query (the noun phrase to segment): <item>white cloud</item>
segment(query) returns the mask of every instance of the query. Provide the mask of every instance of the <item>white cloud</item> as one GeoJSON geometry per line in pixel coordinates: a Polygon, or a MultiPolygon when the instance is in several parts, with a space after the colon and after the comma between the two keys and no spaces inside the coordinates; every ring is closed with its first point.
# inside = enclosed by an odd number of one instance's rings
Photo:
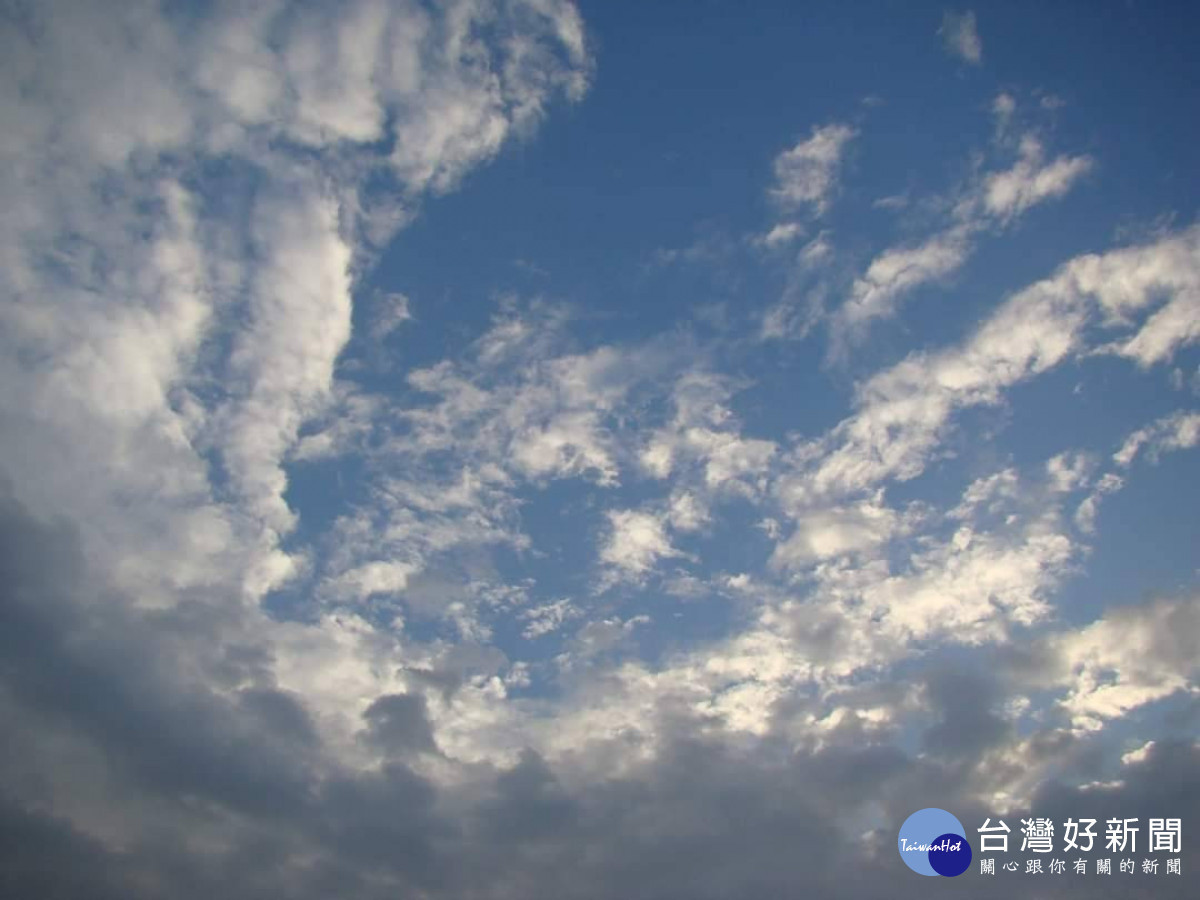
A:
{"type": "Polygon", "coordinates": [[[533,425],[516,437],[513,443],[513,461],[531,478],[560,477],[593,473],[600,484],[615,485],[617,478],[617,467],[605,436],[591,411],[565,412],[545,424],[533,425]]]}
{"type": "Polygon", "coordinates": [[[698,465],[704,491],[727,492],[753,495],[759,491],[761,478],[767,471],[777,449],[773,441],[741,437],[736,419],[727,404],[734,391],[734,384],[729,380],[706,371],[696,369],[684,373],[676,382],[671,393],[676,414],[668,425],[653,432],[641,452],[640,461],[646,471],[659,479],[674,474],[677,478],[685,476],[684,466],[698,465]]]}
{"type": "Polygon", "coordinates": [[[1119,490],[1125,485],[1122,478],[1113,473],[1106,473],[1097,482],[1092,492],[1079,503],[1074,518],[1075,524],[1082,532],[1090,534],[1095,531],[1096,521],[1100,501],[1105,496],[1119,490]]]}
{"type": "Polygon", "coordinates": [[[1146,307],[1194,291],[1200,280],[1200,229],[1193,228],[1144,245],[1079,257],[1062,265],[1052,276],[1009,297],[963,344],[935,353],[917,353],[866,381],[857,391],[858,411],[824,438],[799,448],[795,455],[799,466],[776,485],[781,495],[802,506],[813,496],[842,494],[871,488],[885,478],[912,478],[923,470],[954,412],[970,406],[998,403],[1006,388],[1051,369],[1085,347],[1085,327],[1093,321],[1106,321],[1113,326],[1146,307]]]}
{"type": "MultiPolygon", "coordinates": [[[[380,476],[371,500],[336,521],[329,536],[331,545],[323,566],[322,592],[334,597],[364,596],[363,584],[383,584],[385,575],[392,580],[389,588],[371,592],[391,593],[405,588],[419,572],[438,578],[447,559],[491,546],[507,546],[519,550],[528,546],[528,537],[521,531],[510,482],[503,472],[486,466],[476,469],[465,466],[451,478],[429,472],[422,478],[414,471],[410,478],[380,476]],[[379,560],[387,560],[386,571],[379,570],[379,560]]],[[[445,614],[457,596],[448,587],[435,602],[438,614],[445,614]]],[[[473,593],[465,587],[460,593],[473,593]]]]}
{"type": "Polygon", "coordinates": [[[710,512],[694,493],[682,490],[677,492],[670,498],[667,511],[668,520],[672,528],[683,532],[695,531],[701,528],[710,521],[710,512]]]}
{"type": "Polygon", "coordinates": [[[819,273],[829,269],[835,258],[835,250],[828,231],[823,231],[803,246],[794,258],[788,274],[788,283],[782,299],[764,312],[761,318],[760,338],[764,340],[785,339],[797,339],[808,333],[823,311],[823,302],[827,288],[819,273]]]}
{"type": "Polygon", "coordinates": [[[974,253],[981,235],[1012,223],[1017,217],[1039,203],[1062,196],[1094,165],[1089,156],[1061,156],[1043,165],[1043,148],[1037,139],[1027,134],[1020,142],[1018,161],[1007,170],[986,172],[974,178],[952,203],[949,225],[920,242],[891,247],[877,255],[851,285],[846,300],[836,312],[832,327],[833,357],[844,355],[847,343],[860,339],[873,321],[894,316],[902,299],[919,287],[945,280],[959,270],[974,253]]]}
{"type": "Polygon", "coordinates": [[[1018,495],[1020,488],[1019,476],[1013,468],[1007,468],[998,472],[974,480],[964,492],[960,503],[947,514],[952,518],[967,519],[980,513],[994,514],[999,510],[1011,504],[1018,495]]]}
{"type": "Polygon", "coordinates": [[[588,622],[579,629],[571,642],[569,651],[559,656],[556,660],[561,667],[567,669],[598,656],[618,650],[627,644],[636,629],[651,622],[651,618],[646,615],[638,615],[625,620],[618,617],[614,617],[588,622]]]}
{"type": "Polygon", "coordinates": [[[524,637],[531,640],[556,631],[568,620],[579,617],[583,613],[568,598],[558,600],[529,609],[520,614],[520,618],[529,622],[522,633],[524,637]]]}
{"type": "Polygon", "coordinates": [[[600,560],[619,572],[618,577],[639,577],[648,573],[659,559],[682,555],[672,546],[667,533],[664,518],[649,512],[633,510],[618,510],[607,513],[610,530],[606,541],[600,552],[600,560]]]}
{"type": "Polygon", "coordinates": [[[1043,163],[1044,150],[1039,140],[1031,136],[1025,136],[1020,143],[1020,159],[1010,170],[992,174],[984,181],[984,204],[987,211],[1001,220],[1008,220],[1040,202],[1062,196],[1083,176],[1093,169],[1094,162],[1090,157],[1062,155],[1047,163],[1043,163]]]}
{"type": "Polygon", "coordinates": [[[968,63],[978,66],[982,61],[982,44],[977,30],[976,17],[973,11],[962,13],[946,11],[943,16],[942,23],[938,33],[942,36],[947,51],[968,63]]]}
{"type": "Polygon", "coordinates": [[[814,128],[811,136],[778,156],[774,163],[775,184],[770,193],[782,207],[792,209],[809,205],[818,216],[825,211],[837,186],[837,178],[846,145],[857,135],[856,130],[848,125],[835,123],[814,128]]]}
{"type": "Polygon", "coordinates": [[[1136,749],[1124,753],[1121,757],[1121,761],[1122,765],[1132,765],[1144,763],[1156,745],[1156,741],[1151,740],[1146,742],[1136,749]]]}
{"type": "MultiPolygon", "coordinates": [[[[574,751],[595,732],[638,735],[637,749],[653,753],[657,740],[650,711],[669,703],[692,710],[724,731],[759,735],[787,733],[802,747],[824,739],[837,705],[852,705],[846,695],[855,685],[877,691],[880,682],[864,673],[889,673],[891,665],[945,644],[1005,643],[1051,615],[1054,589],[1070,571],[1079,548],[1062,532],[1055,502],[1021,504],[1014,499],[1011,508],[1019,511],[992,530],[965,523],[943,538],[922,534],[915,551],[890,563],[881,557],[822,561],[797,586],[800,593],[745,574],[725,577],[725,588],[754,603],[752,619],[741,629],[705,645],[680,651],[658,668],[628,661],[560,720],[555,742],[557,752],[574,751]]],[[[881,727],[891,714],[877,702],[863,701],[881,727]]],[[[858,515],[856,524],[890,518],[885,511],[858,515]]]]}
{"type": "Polygon", "coordinates": [[[382,340],[389,336],[406,323],[413,319],[410,300],[405,294],[395,292],[380,295],[377,299],[370,327],[370,335],[373,340],[382,340]]]}
{"type": "Polygon", "coordinates": [[[1200,340],[1200,292],[1181,292],[1159,310],[1149,317],[1137,333],[1127,340],[1115,342],[1099,349],[1099,352],[1109,352],[1134,360],[1141,368],[1147,368],[1159,362],[1170,361],[1177,350],[1200,340]]]}
{"type": "Polygon", "coordinates": [[[317,146],[338,140],[369,142],[381,139],[385,122],[384,102],[375,84],[377,74],[390,68],[385,55],[391,39],[411,52],[416,49],[422,27],[416,17],[393,20],[386,4],[356,1],[339,10],[311,8],[292,25],[292,35],[281,63],[295,92],[296,116],[291,128],[298,140],[317,146]]]}
{"type": "Polygon", "coordinates": [[[1115,610],[1079,631],[1066,633],[1052,642],[1063,681],[1070,689],[1061,703],[1070,716],[1074,728],[1088,732],[1101,728],[1106,720],[1119,718],[1133,709],[1185,689],[1197,690],[1192,683],[1197,670],[1194,649],[1195,636],[1200,632],[1200,608],[1192,597],[1173,601],[1160,601],[1150,605],[1115,610]]]}
{"type": "Polygon", "coordinates": [[[26,500],[37,510],[75,510],[90,548],[138,583],[138,596],[165,598],[155,580],[235,580],[260,592],[304,565],[276,549],[278,537],[295,523],[285,498],[287,459],[334,452],[337,427],[300,449],[301,427],[347,397],[334,379],[334,363],[348,339],[353,285],[380,241],[407,219],[425,188],[446,189],[497,149],[500,138],[534,124],[544,103],[559,95],[579,96],[591,67],[574,6],[561,2],[458,3],[446,18],[401,5],[364,0],[325,10],[262,3],[252,9],[218,6],[203,21],[166,14],[154,4],[132,3],[102,14],[88,5],[39,3],[4,29],[0,102],[6,123],[0,196],[7,212],[0,230],[6,359],[53,359],[54,366],[10,373],[4,406],[21,417],[55,408],[61,415],[33,414],[37,425],[3,448],[26,500]],[[36,447],[58,447],[55,480],[16,460],[40,458],[36,447]],[[401,196],[360,189],[372,176],[401,180],[401,196]],[[484,20],[512,38],[494,45],[483,41],[484,20]],[[462,115],[464,109],[487,109],[485,122],[462,115]],[[213,461],[223,468],[218,487],[208,475],[213,461]]]}
{"type": "Polygon", "coordinates": [[[906,193],[887,195],[876,200],[871,204],[875,208],[887,210],[901,210],[907,207],[911,201],[909,197],[906,193]]]}
{"type": "Polygon", "coordinates": [[[365,393],[355,389],[348,383],[339,382],[335,384],[324,414],[306,421],[306,431],[295,443],[288,459],[294,461],[312,461],[335,458],[357,449],[373,430],[386,404],[382,396],[365,393]]]}
{"type": "Polygon", "coordinates": [[[799,512],[795,530],[789,538],[776,546],[771,557],[771,563],[776,566],[791,569],[821,560],[872,551],[905,530],[903,519],[893,510],[883,505],[879,496],[859,503],[799,512]]]}
{"type": "Polygon", "coordinates": [[[303,200],[271,199],[264,204],[255,224],[255,238],[261,258],[254,275],[248,327],[236,338],[230,364],[232,380],[241,387],[240,395],[219,415],[227,424],[222,442],[223,457],[234,484],[253,513],[279,534],[290,530],[295,520],[284,499],[287,480],[282,461],[296,440],[303,420],[318,412],[331,397],[334,362],[348,340],[351,326],[351,249],[338,233],[337,203],[303,187],[297,190],[303,200]]]}
{"type": "Polygon", "coordinates": [[[946,640],[971,644],[1006,640],[1012,625],[1027,626],[1046,617],[1050,610],[1049,592],[1067,572],[1076,550],[1069,538],[1060,531],[1054,511],[1034,515],[990,533],[964,524],[945,541],[910,556],[908,571],[892,575],[880,564],[860,567],[832,565],[817,572],[825,595],[838,604],[849,630],[866,647],[888,647],[886,659],[908,652],[915,641],[946,640]]]}
{"type": "Polygon", "coordinates": [[[413,564],[384,561],[376,561],[352,569],[340,575],[332,584],[333,591],[341,598],[356,600],[367,600],[376,595],[389,595],[401,593],[407,585],[410,577],[418,570],[413,564]]]}
{"type": "Polygon", "coordinates": [[[773,249],[789,245],[802,238],[805,233],[804,227],[796,222],[777,223],[768,231],[757,238],[756,242],[765,247],[773,249]]]}
{"type": "Polygon", "coordinates": [[[849,329],[859,329],[874,319],[894,315],[896,298],[918,286],[943,278],[959,269],[971,253],[970,228],[956,227],[935,236],[918,246],[890,248],[872,260],[865,273],[854,281],[848,298],[840,311],[841,320],[849,329]]]}
{"type": "Polygon", "coordinates": [[[827,232],[821,232],[802,248],[796,260],[802,268],[809,270],[815,269],[827,264],[833,256],[834,248],[827,232]]]}
{"type": "Polygon", "coordinates": [[[1086,486],[1096,463],[1089,454],[1077,452],[1064,452],[1054,456],[1046,463],[1046,470],[1051,490],[1060,493],[1068,493],[1086,486]]]}
{"type": "Polygon", "coordinates": [[[1191,448],[1200,444],[1200,413],[1180,410],[1159,419],[1148,426],[1132,433],[1113,456],[1114,463],[1123,468],[1127,468],[1144,448],[1149,448],[1150,460],[1155,461],[1162,452],[1191,448]]]}
{"type": "MultiPolygon", "coordinates": [[[[343,378],[353,296],[381,242],[424,203],[534,124],[555,96],[579,97],[591,68],[577,11],[558,0],[392,4],[363,0],[333,10],[217,7],[215,20],[181,22],[137,1],[108,10],[27,3],[0,37],[0,201],[0,452],[15,492],[42,518],[79,531],[78,559],[25,553],[25,526],[9,528],[5,577],[29,563],[62,577],[78,601],[29,603],[22,582],[0,604],[21,640],[0,641],[0,710],[31,707],[4,765],[19,813],[86,844],[83,866],[119,847],[117,871],[139,884],[236,863],[246,846],[267,845],[283,886],[325,871],[351,872],[347,895],[363,884],[418,895],[446,872],[450,891],[527,896],[538,867],[514,874],[510,859],[577,846],[570,821],[598,822],[627,837],[679,834],[679,821],[716,821],[703,804],[771,807],[728,784],[819,785],[844,764],[863,795],[882,796],[940,765],[932,753],[914,767],[889,737],[919,698],[889,666],[948,644],[1003,642],[1052,617],[1054,589],[1077,558],[1057,505],[1120,487],[1112,473],[1095,482],[1085,455],[1060,454],[1035,475],[1039,501],[1011,468],[974,481],[944,517],[920,504],[886,506],[882,483],[921,472],[959,409],[987,402],[1093,344],[1093,329],[1133,337],[1109,347],[1147,365],[1194,338],[1187,319],[1197,283],[1197,232],[1075,261],[1013,297],[961,344],[910,358],[860,385],[853,414],[817,441],[752,438],[731,399],[748,383],[712,371],[737,340],[710,351],[673,331],[657,342],[580,347],[566,335],[562,309],[511,302],[465,357],[411,368],[401,390],[377,396],[343,378]],[[643,661],[628,656],[649,618],[606,606],[589,622],[577,604],[497,569],[541,555],[521,521],[531,493],[557,478],[583,482],[555,515],[612,507],[599,524],[601,576],[643,587],[661,567],[671,616],[699,611],[679,596],[737,604],[729,633],[643,661]],[[373,743],[371,710],[388,698],[428,732],[426,749],[400,759],[373,743]],[[349,508],[314,503],[312,525],[281,542],[296,516],[287,476],[304,465],[349,508]],[[501,612],[541,651],[571,630],[559,657],[515,663],[488,642],[501,612]],[[732,534],[756,543],[733,547],[738,574],[683,571],[688,549],[732,534]],[[492,848],[466,868],[504,883],[460,882],[453,837],[464,814],[492,848]],[[430,862],[426,885],[358,840],[364,826],[394,850],[387,827],[399,814],[399,857],[430,862]],[[166,834],[192,841],[162,869],[145,863],[166,834]],[[775,542],[775,570],[741,572],[765,538],[775,542]],[[300,587],[268,610],[261,596],[291,577],[300,587]],[[414,617],[457,629],[423,644],[414,617]],[[563,690],[515,695],[549,671],[563,690]],[[87,673],[91,703],[76,706],[73,671],[87,673]],[[398,195],[377,202],[375,177],[400,181],[398,195]],[[686,817],[663,817],[664,796],[682,795],[686,817]],[[331,471],[319,464],[351,449],[362,457],[331,471]]],[[[1051,638],[1065,708],[1082,730],[1193,684],[1191,599],[1051,638]]],[[[845,141],[825,129],[784,156],[780,201],[824,212],[835,193],[845,141]]],[[[920,257],[950,232],[881,253],[861,279],[886,311],[901,293],[956,268],[920,257]]],[[[1196,414],[1181,413],[1147,427],[1116,461],[1198,443],[1196,414]]],[[[385,295],[359,317],[376,342],[411,317],[404,295],[385,295]]],[[[1057,189],[1038,184],[1040,161],[1001,209],[1016,212],[1057,189]]],[[[827,266],[833,251],[824,232],[797,252],[797,268],[827,266]]],[[[1125,761],[1139,765],[1159,752],[1148,745],[1125,761]]],[[[801,235],[778,225],[780,247],[801,235]]]]}
{"type": "Polygon", "coordinates": [[[504,315],[477,344],[477,360],[463,364],[444,362],[409,374],[410,385],[439,399],[431,406],[420,406],[400,413],[407,427],[389,445],[392,452],[406,455],[451,452],[458,457],[498,466],[515,476],[534,481],[581,477],[609,487],[619,481],[618,413],[633,388],[646,383],[671,363],[680,350],[659,343],[629,348],[603,346],[586,353],[563,353],[562,320],[555,311],[542,319],[536,311],[529,316],[504,315]]]}

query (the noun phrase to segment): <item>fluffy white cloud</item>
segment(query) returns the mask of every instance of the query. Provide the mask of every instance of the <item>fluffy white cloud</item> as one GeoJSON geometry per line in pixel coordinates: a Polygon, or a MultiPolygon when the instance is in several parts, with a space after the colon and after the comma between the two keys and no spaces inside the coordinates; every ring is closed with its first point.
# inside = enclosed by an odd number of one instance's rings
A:
{"type": "Polygon", "coordinates": [[[794,568],[816,561],[874,550],[904,530],[903,517],[881,503],[878,496],[871,500],[858,503],[799,512],[796,528],[791,536],[776,546],[771,557],[771,563],[779,567],[794,568]]]}
{"type": "Polygon", "coordinates": [[[882,559],[866,565],[843,563],[822,565],[816,571],[820,602],[812,612],[797,605],[790,612],[812,641],[827,632],[838,649],[829,662],[830,673],[848,674],[860,667],[901,659],[929,642],[986,643],[1007,641],[1014,629],[1030,626],[1050,614],[1050,593],[1068,571],[1077,549],[1062,529],[1054,508],[1019,516],[992,531],[963,524],[946,539],[928,542],[930,547],[911,554],[904,568],[894,573],[882,559]]]}
{"type": "Polygon", "coordinates": [[[1095,462],[1087,453],[1073,452],[1064,452],[1053,457],[1045,464],[1051,490],[1060,493],[1072,492],[1087,485],[1095,462]]]}
{"type": "Polygon", "coordinates": [[[220,413],[222,454],[230,476],[251,511],[277,533],[288,532],[295,520],[284,499],[287,477],[283,469],[283,458],[295,443],[302,423],[331,398],[334,362],[351,334],[351,249],[338,233],[336,202],[304,187],[296,189],[299,200],[271,198],[263,203],[257,214],[253,233],[260,260],[252,280],[248,327],[235,336],[229,373],[239,395],[220,413]]]}
{"type": "Polygon", "coordinates": [[[341,574],[332,585],[334,593],[347,599],[365,600],[379,594],[389,595],[401,592],[407,586],[409,579],[416,571],[416,567],[410,564],[395,562],[378,561],[362,565],[341,574]]]}
{"type": "Polygon", "coordinates": [[[811,207],[818,216],[825,211],[837,186],[837,178],[846,146],[857,134],[855,129],[845,124],[833,123],[814,128],[811,135],[777,157],[774,163],[775,184],[771,190],[772,197],[785,208],[811,207]]]}
{"type": "MultiPolygon", "coordinates": [[[[276,541],[296,520],[285,499],[287,458],[297,447],[301,426],[343,399],[333,368],[349,337],[354,280],[376,243],[402,223],[424,189],[445,189],[494,153],[505,136],[534,122],[555,95],[578,97],[591,67],[575,7],[552,0],[490,4],[457,1],[436,12],[406,4],[362,0],[333,9],[270,3],[246,9],[218,5],[196,28],[152,3],[125,4],[112,15],[74,4],[38,3],[4,28],[0,105],[6,122],[0,195],[8,212],[1,232],[6,360],[51,359],[54,365],[12,371],[5,405],[35,426],[4,449],[25,500],[37,509],[74,510],[88,541],[126,577],[225,580],[240,572],[251,591],[263,591],[302,565],[277,550],[276,541]],[[53,481],[18,463],[34,446],[61,446],[53,481]],[[399,193],[359,191],[369,177],[398,184],[399,193]],[[122,514],[137,496],[145,497],[139,517],[122,514]],[[484,31],[506,35],[506,41],[487,43],[484,31]],[[227,551],[242,561],[214,564],[227,551]],[[102,473],[124,472],[124,484],[102,473]],[[210,463],[222,470],[210,483],[210,463]]],[[[310,441],[300,456],[330,452],[310,441]]]]}
{"type": "Polygon", "coordinates": [[[694,493],[682,490],[677,492],[670,498],[667,512],[668,520],[673,528],[680,531],[694,531],[702,527],[710,521],[710,514],[708,509],[697,497],[694,493]]]}
{"type": "Polygon", "coordinates": [[[607,540],[601,550],[600,557],[603,562],[620,571],[622,577],[638,577],[647,574],[659,559],[681,555],[671,544],[663,518],[653,513],[635,510],[618,510],[608,512],[610,532],[607,540]]]}
{"type": "Polygon", "coordinates": [[[1099,352],[1110,352],[1134,360],[1141,368],[1147,368],[1157,363],[1170,361],[1177,350],[1200,340],[1200,294],[1192,290],[1179,293],[1168,303],[1148,318],[1137,333],[1125,341],[1117,341],[1103,348],[1099,352]]]}
{"type": "Polygon", "coordinates": [[[641,467],[657,478],[686,477],[688,467],[697,466],[704,492],[731,492],[745,495],[757,492],[777,449],[774,442],[742,436],[736,419],[728,405],[736,387],[730,380],[707,371],[693,369],[680,376],[672,388],[673,418],[668,425],[653,432],[640,454],[641,467]]]}
{"type": "Polygon", "coordinates": [[[1130,710],[1182,690],[1200,691],[1194,682],[1197,669],[1193,645],[1200,628],[1200,608],[1193,597],[1171,601],[1161,601],[1145,606],[1117,609],[1079,631],[1068,633],[1051,642],[1068,694],[1061,702],[1076,729],[1091,731],[1101,728],[1105,721],[1126,715],[1130,710]]]}
{"type": "Polygon", "coordinates": [[[619,472],[618,446],[614,434],[618,411],[630,392],[668,366],[680,351],[660,343],[628,348],[603,346],[586,353],[563,352],[562,317],[553,310],[524,315],[503,315],[476,345],[476,360],[464,366],[447,361],[409,374],[410,385],[438,398],[437,403],[402,412],[406,428],[390,445],[392,452],[409,456],[452,450],[456,455],[508,469],[516,476],[536,480],[583,476],[605,486],[617,483],[619,472]]]}

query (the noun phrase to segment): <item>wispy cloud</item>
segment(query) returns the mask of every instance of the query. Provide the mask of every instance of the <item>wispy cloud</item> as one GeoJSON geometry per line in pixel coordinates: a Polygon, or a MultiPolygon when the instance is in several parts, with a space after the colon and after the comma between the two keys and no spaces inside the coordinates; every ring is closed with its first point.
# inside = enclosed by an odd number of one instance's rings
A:
{"type": "Polygon", "coordinates": [[[923,470],[953,412],[968,406],[996,403],[1005,389],[1058,365],[1070,355],[1084,350],[1086,325],[1146,311],[1147,307],[1167,308],[1180,297],[1190,297],[1200,276],[1199,232],[1192,228],[1149,244],[1078,257],[1062,265],[1054,275],[1009,297],[963,344],[931,354],[914,353],[895,366],[871,377],[858,390],[859,411],[832,431],[831,444],[808,448],[817,463],[810,473],[791,483],[788,491],[817,495],[866,489],[889,477],[911,478],[923,470]]]}
{"type": "Polygon", "coordinates": [[[1073,157],[1061,156],[1043,165],[1043,149],[1040,141],[1030,135],[1021,140],[1019,161],[1011,169],[989,175],[984,184],[984,206],[989,213],[1005,221],[1021,213],[1037,203],[1064,195],[1076,181],[1093,168],[1093,160],[1085,156],[1073,157]]]}
{"type": "Polygon", "coordinates": [[[810,136],[777,156],[773,165],[775,182],[770,192],[773,199],[784,209],[808,208],[818,216],[826,211],[837,188],[839,172],[847,145],[857,134],[856,129],[846,124],[832,123],[814,128],[810,136]]]}
{"type": "Polygon", "coordinates": [[[982,61],[982,43],[978,33],[975,11],[957,12],[947,10],[943,15],[942,23],[938,32],[941,36],[948,52],[972,65],[979,65],[982,61]]]}

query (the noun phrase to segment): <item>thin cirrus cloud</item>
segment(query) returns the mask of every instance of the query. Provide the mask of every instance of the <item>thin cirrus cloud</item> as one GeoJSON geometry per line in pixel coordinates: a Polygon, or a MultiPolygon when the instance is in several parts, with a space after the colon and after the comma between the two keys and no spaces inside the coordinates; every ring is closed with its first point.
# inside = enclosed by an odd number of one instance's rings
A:
{"type": "Polygon", "coordinates": [[[1041,141],[1033,135],[1025,135],[1020,142],[1017,161],[1010,167],[982,174],[954,204],[949,226],[920,243],[890,247],[871,260],[865,271],[854,279],[845,302],[835,313],[833,327],[836,341],[853,341],[860,338],[873,321],[895,316],[905,297],[924,285],[941,282],[956,273],[972,257],[983,233],[1010,225],[1015,219],[1035,205],[1063,196],[1095,166],[1091,157],[1061,155],[1047,162],[1041,141]]]}
{"type": "Polygon", "coordinates": [[[957,12],[948,10],[944,13],[939,33],[943,40],[946,51],[972,65],[981,65],[983,57],[982,42],[979,35],[974,11],[957,12]]]}
{"type": "MultiPolygon", "coordinates": [[[[1096,160],[1089,155],[1060,154],[1049,159],[1043,140],[1033,128],[1017,136],[1009,134],[1016,105],[1012,95],[1001,93],[992,105],[1002,129],[987,153],[1003,161],[989,170],[975,163],[975,172],[944,196],[925,198],[923,203],[939,211],[935,227],[922,236],[909,237],[876,253],[860,271],[837,249],[826,230],[811,238],[794,257],[784,297],[763,316],[763,339],[804,338],[818,321],[826,320],[832,336],[831,358],[844,359],[853,348],[863,343],[874,324],[898,315],[907,299],[922,289],[945,288],[971,259],[985,240],[1003,234],[1034,207],[1062,198],[1095,170],[1096,160]]],[[[814,216],[827,211],[835,194],[841,145],[821,137],[831,130],[848,137],[858,133],[844,126],[828,126],[815,130],[813,138],[776,160],[777,182],[781,159],[802,150],[824,162],[808,161],[809,177],[799,180],[813,197],[814,216]]],[[[784,249],[808,235],[798,221],[778,222],[754,242],[770,250],[784,249]]],[[[896,208],[897,195],[874,203],[875,208],[896,208]]],[[[901,196],[900,209],[909,205],[910,197],[901,196]]]]}
{"type": "MultiPolygon", "coordinates": [[[[1185,815],[1198,809],[1192,484],[1200,424],[1185,375],[1197,368],[1200,229],[1164,214],[1154,182],[1095,138],[1083,140],[1058,103],[1025,99],[1070,96],[1070,85],[987,84],[975,14],[920,12],[920,29],[942,80],[956,67],[938,52],[938,39],[981,80],[956,119],[950,99],[913,80],[912,118],[944,138],[947,129],[981,132],[933,163],[948,190],[924,192],[901,148],[880,158],[881,108],[862,109],[860,84],[806,99],[800,68],[783,95],[754,80],[702,108],[674,97],[679,123],[747,120],[683,160],[654,93],[613,91],[643,54],[648,30],[617,16],[590,22],[567,0],[293,3],[200,7],[138,2],[101,9],[56,1],[0,13],[0,883],[14,897],[510,898],[917,897],[926,885],[899,879],[895,829],[912,811],[939,803],[975,828],[986,816],[1185,815]],[[694,163],[749,173],[738,189],[757,210],[711,233],[753,235],[645,272],[645,249],[709,201],[694,163]],[[935,304],[909,301],[986,273],[972,324],[945,325],[935,304]],[[660,184],[662,159],[702,203],[650,211],[627,184],[660,184]],[[1039,217],[1050,203],[1069,211],[1083,194],[1104,223],[1053,233],[1039,217]],[[538,274],[536,294],[512,290],[512,259],[538,274]],[[1109,197],[1110,177],[1128,179],[1146,207],[1109,197]],[[781,127],[801,137],[782,151],[762,144],[781,127]],[[638,140],[617,136],[613,116],[629,117],[638,140]]],[[[864,50],[832,6],[781,64],[864,50]]],[[[1037,887],[1053,898],[1126,888],[1065,877],[1037,887]]],[[[970,872],[970,893],[1011,895],[1011,884],[970,872]]],[[[1187,878],[1154,881],[1155,896],[1189,897],[1187,878]]],[[[1191,150],[1159,132],[1154,151],[1165,160],[1191,150]]],[[[775,30],[796,25],[786,10],[755,9],[775,30]]],[[[988,63],[1013,48],[988,34],[988,63]]]]}

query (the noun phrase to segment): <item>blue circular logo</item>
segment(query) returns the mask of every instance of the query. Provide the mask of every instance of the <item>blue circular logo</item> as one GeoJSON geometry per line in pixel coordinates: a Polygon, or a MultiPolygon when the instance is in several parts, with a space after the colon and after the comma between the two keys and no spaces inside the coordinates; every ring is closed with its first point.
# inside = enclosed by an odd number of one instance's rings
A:
{"type": "Polygon", "coordinates": [[[972,859],[972,850],[960,821],[950,813],[938,808],[925,808],[914,813],[906,819],[899,832],[898,847],[900,856],[909,868],[923,875],[954,877],[968,869],[972,859]]]}

